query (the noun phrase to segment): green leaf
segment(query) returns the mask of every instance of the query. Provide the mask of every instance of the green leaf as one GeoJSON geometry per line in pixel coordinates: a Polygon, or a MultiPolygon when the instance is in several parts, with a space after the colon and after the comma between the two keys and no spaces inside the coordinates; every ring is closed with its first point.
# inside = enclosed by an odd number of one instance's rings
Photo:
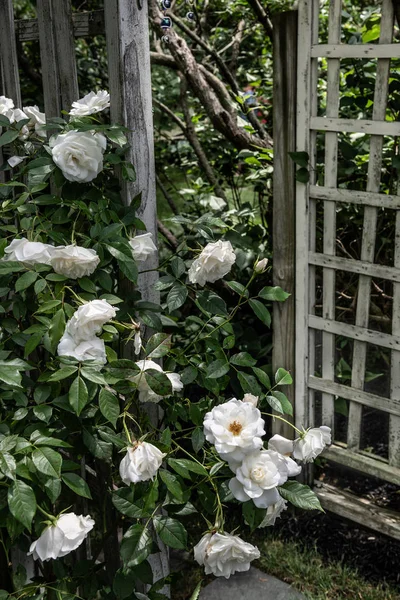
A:
{"type": "Polygon", "coordinates": [[[290,152],[288,153],[290,157],[294,162],[297,165],[304,168],[308,167],[309,161],[309,154],[306,152],[290,152]]]}
{"type": "Polygon", "coordinates": [[[214,379],[219,378],[223,376],[229,372],[230,366],[226,359],[217,359],[209,364],[206,371],[206,377],[214,379]]]}
{"type": "Polygon", "coordinates": [[[255,377],[244,372],[238,372],[237,375],[241,386],[244,393],[250,393],[257,396],[260,396],[262,392],[260,387],[255,377]]]}
{"type": "Polygon", "coordinates": [[[282,486],[278,487],[278,490],[282,497],[297,507],[306,510],[318,510],[324,513],[324,511],[316,494],[307,486],[295,481],[288,481],[282,486]]]}
{"type": "Polygon", "coordinates": [[[57,311],[52,319],[49,330],[49,335],[53,352],[55,352],[57,346],[64,332],[66,324],[65,318],[65,314],[63,308],[62,308],[57,311]]]}
{"type": "Polygon", "coordinates": [[[36,498],[34,492],[30,486],[19,480],[17,480],[8,488],[8,505],[11,513],[18,522],[22,523],[30,532],[32,520],[36,512],[36,498]]]}
{"type": "Polygon", "coordinates": [[[78,369],[78,367],[74,366],[68,366],[66,365],[57,371],[51,374],[47,381],[52,382],[60,381],[67,378],[68,377],[75,373],[78,369]]]}
{"type": "Polygon", "coordinates": [[[276,301],[283,301],[287,299],[290,295],[279,287],[280,286],[270,287],[266,286],[259,292],[258,296],[265,300],[276,301]]]}
{"type": "Polygon", "coordinates": [[[157,333],[151,336],[146,345],[146,352],[147,358],[159,358],[165,356],[170,351],[171,345],[171,335],[164,333],[157,333]]]}
{"type": "Polygon", "coordinates": [[[214,314],[227,315],[227,309],[225,301],[222,298],[212,291],[206,290],[198,293],[196,301],[197,305],[206,312],[210,314],[214,314]]]}
{"type": "Polygon", "coordinates": [[[278,385],[291,385],[293,382],[291,374],[283,368],[279,368],[276,372],[275,377],[275,383],[278,385]]]}
{"type": "Polygon", "coordinates": [[[303,168],[298,169],[296,172],[296,181],[300,182],[305,184],[309,182],[310,176],[309,170],[308,169],[303,167],[303,168]]]}
{"type": "Polygon", "coordinates": [[[184,303],[187,297],[188,293],[186,286],[178,282],[173,285],[173,286],[169,292],[167,298],[167,303],[169,311],[171,312],[181,307],[184,303]]]}
{"type": "Polygon", "coordinates": [[[22,387],[21,384],[22,379],[21,375],[17,369],[13,367],[9,366],[5,366],[1,365],[0,368],[0,380],[9,385],[13,387],[22,387]]]}
{"type": "Polygon", "coordinates": [[[203,428],[199,427],[198,427],[192,432],[191,439],[192,445],[195,452],[198,453],[203,446],[205,442],[205,437],[203,432],[203,428]]]}
{"type": "Polygon", "coordinates": [[[147,558],[151,552],[152,546],[152,537],[150,532],[147,527],[146,527],[141,524],[135,524],[128,529],[123,538],[120,548],[120,553],[125,566],[126,567],[131,567],[139,564],[147,558]]]}
{"type": "Polygon", "coordinates": [[[27,340],[27,341],[25,345],[24,352],[24,357],[28,357],[35,349],[40,343],[42,339],[43,335],[44,334],[39,332],[34,334],[27,340]]]}
{"type": "Polygon", "coordinates": [[[187,532],[183,525],[178,520],[159,515],[156,515],[153,519],[154,527],[161,540],[169,547],[177,549],[185,549],[187,544],[187,532]]]}
{"type": "Polygon", "coordinates": [[[193,472],[200,475],[204,476],[208,476],[207,471],[204,466],[198,463],[188,459],[174,459],[170,458],[172,459],[168,459],[168,464],[180,475],[187,478],[191,478],[189,472],[193,472]]]}
{"type": "Polygon", "coordinates": [[[73,491],[78,495],[85,498],[92,499],[91,493],[88,485],[85,480],[81,477],[73,473],[64,473],[62,476],[62,481],[73,491]]]}
{"type": "Polygon", "coordinates": [[[12,455],[7,452],[0,452],[0,470],[4,476],[15,481],[16,464],[15,460],[12,455]]]}
{"type": "Polygon", "coordinates": [[[264,509],[257,508],[254,504],[253,500],[245,502],[242,506],[242,513],[245,521],[249,526],[252,532],[261,524],[265,516],[267,511],[264,509]]]}
{"type": "Polygon", "coordinates": [[[62,462],[62,458],[60,454],[51,448],[47,447],[36,448],[32,454],[32,460],[38,471],[44,474],[54,478],[60,478],[62,462]]]}
{"type": "Polygon", "coordinates": [[[71,385],[69,391],[68,397],[69,403],[74,410],[78,417],[88,402],[89,398],[88,390],[86,385],[83,379],[78,375],[71,385]]]}
{"type": "Polygon", "coordinates": [[[0,261],[0,276],[6,275],[15,272],[17,272],[25,270],[25,267],[20,262],[12,261],[0,261]]]}
{"type": "Polygon", "coordinates": [[[143,372],[142,377],[144,376],[149,387],[157,394],[161,396],[166,396],[171,395],[173,391],[171,382],[165,373],[157,371],[154,369],[149,369],[143,372]]]}
{"type": "Polygon", "coordinates": [[[280,401],[274,396],[270,395],[266,395],[266,399],[268,403],[271,407],[272,409],[281,414],[284,414],[283,408],[280,401]]]}
{"type": "Polygon", "coordinates": [[[40,420],[46,422],[44,423],[48,423],[52,415],[53,410],[51,406],[45,405],[41,405],[39,406],[34,406],[33,408],[33,412],[36,417],[40,420]]]}
{"type": "Polygon", "coordinates": [[[185,263],[180,257],[176,256],[174,256],[171,261],[170,265],[173,273],[178,280],[185,272],[186,268],[185,263]]]}
{"type": "Polygon", "coordinates": [[[15,284],[15,288],[16,292],[20,292],[26,289],[35,282],[39,275],[40,274],[34,271],[28,271],[18,278],[15,284]]]}
{"type": "Polygon", "coordinates": [[[143,507],[138,504],[135,504],[134,499],[134,490],[129,487],[123,487],[113,492],[112,497],[112,501],[116,509],[123,514],[134,519],[143,517],[143,507]]]}
{"type": "Polygon", "coordinates": [[[99,404],[100,410],[104,417],[116,427],[117,420],[120,413],[120,409],[118,397],[108,390],[104,388],[102,388],[99,395],[99,404]]]}
{"type": "Polygon", "coordinates": [[[283,393],[279,391],[275,390],[271,392],[272,396],[273,396],[278,399],[282,408],[283,413],[290,415],[293,415],[293,408],[290,402],[284,393],[283,393]]]}
{"type": "Polygon", "coordinates": [[[189,600],[198,600],[200,595],[202,585],[202,581],[200,581],[196,586],[196,587],[191,596],[189,600]]]}
{"type": "Polygon", "coordinates": [[[180,374],[181,380],[184,385],[187,385],[191,383],[196,379],[198,374],[198,370],[193,366],[192,365],[188,365],[180,374]]]}
{"type": "Polygon", "coordinates": [[[179,500],[182,500],[183,492],[181,485],[178,479],[175,475],[164,469],[159,469],[159,476],[166,486],[168,490],[173,496],[179,500]]]}
{"type": "Polygon", "coordinates": [[[257,362],[249,353],[245,352],[241,352],[232,356],[230,360],[231,363],[238,366],[254,366],[257,362]]]}
{"type": "Polygon", "coordinates": [[[268,309],[258,300],[254,299],[250,299],[249,304],[254,313],[258,318],[260,320],[269,328],[271,324],[271,315],[268,309]]]}
{"type": "Polygon", "coordinates": [[[81,375],[86,379],[94,383],[101,385],[108,385],[108,384],[103,374],[101,373],[96,369],[86,368],[86,367],[81,369],[81,375]]]}
{"type": "Polygon", "coordinates": [[[19,133],[19,131],[12,130],[8,130],[0,136],[0,147],[11,143],[18,137],[19,133]]]}
{"type": "Polygon", "coordinates": [[[253,366],[252,370],[257,377],[261,384],[268,389],[272,388],[271,387],[271,383],[269,378],[267,374],[261,369],[253,366]]]}
{"type": "Polygon", "coordinates": [[[245,286],[238,282],[232,281],[227,281],[226,284],[235,292],[239,295],[244,297],[248,297],[249,295],[248,289],[247,291],[245,287],[245,286]]]}
{"type": "Polygon", "coordinates": [[[115,595],[119,600],[123,600],[128,597],[132,597],[132,590],[134,590],[136,586],[136,574],[132,571],[130,571],[119,569],[116,573],[114,577],[113,584],[113,591],[115,595]]]}

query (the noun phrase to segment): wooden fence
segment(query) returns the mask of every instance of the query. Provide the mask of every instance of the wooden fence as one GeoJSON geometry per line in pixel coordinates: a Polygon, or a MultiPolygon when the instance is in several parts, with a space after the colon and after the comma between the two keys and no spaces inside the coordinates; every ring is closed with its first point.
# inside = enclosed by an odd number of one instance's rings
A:
{"type": "MultiPolygon", "coordinates": [[[[296,288],[295,347],[296,425],[329,425],[333,430],[334,443],[324,454],[330,460],[391,483],[400,485],[400,196],[380,194],[383,136],[400,136],[400,122],[386,121],[391,57],[400,58],[400,43],[393,43],[394,17],[392,0],[383,0],[379,44],[342,44],[342,0],[330,0],[328,43],[319,44],[320,5],[318,0],[300,0],[299,9],[296,151],[308,153],[310,158],[310,183],[296,183],[296,288]],[[372,120],[339,118],[339,88],[341,58],[377,58],[375,89],[372,120]],[[365,193],[337,187],[339,132],[370,133],[370,152],[365,193]],[[341,203],[357,204],[363,211],[360,260],[336,256],[336,212],[341,203]],[[388,460],[363,450],[360,445],[363,407],[369,407],[389,414],[388,460]],[[391,350],[391,377],[389,398],[365,391],[365,374],[368,343],[391,350]],[[371,280],[374,276],[393,282],[392,334],[383,333],[369,328],[371,280]],[[394,266],[374,264],[378,209],[396,210],[394,266]],[[336,321],[336,304],[335,281],[337,271],[358,274],[355,325],[336,321]],[[335,377],[335,352],[338,335],[353,341],[351,385],[340,384],[335,377]],[[334,430],[335,399],[340,397],[350,401],[346,444],[337,442],[334,430]],[[321,56],[327,60],[327,93],[326,116],[317,116],[318,60],[321,56]],[[315,168],[317,131],[325,133],[324,185],[317,185],[315,168]],[[317,203],[323,201],[323,249],[316,252],[316,225],[317,203]],[[316,316],[316,267],[322,268],[322,316],[316,316]],[[317,343],[322,352],[321,367],[317,373],[317,343]],[[315,420],[317,393],[321,399],[320,416],[315,420]]],[[[374,506],[368,502],[329,486],[322,486],[317,491],[325,507],[349,518],[400,539],[400,515],[374,506]]]]}
{"type": "MultiPolygon", "coordinates": [[[[111,121],[128,127],[127,137],[130,145],[127,157],[135,166],[137,181],[123,185],[124,202],[129,205],[132,198],[141,193],[142,202],[137,214],[157,241],[156,192],[151,87],[148,12],[148,0],[106,0],[104,11],[82,12],[72,12],[70,0],[37,0],[37,19],[14,21],[13,0],[0,0],[0,59],[1,63],[0,94],[12,98],[17,107],[22,107],[19,74],[17,43],[38,40],[40,46],[41,68],[44,98],[44,108],[47,118],[61,116],[61,110],[69,110],[73,101],[77,100],[81,95],[79,91],[75,51],[75,38],[106,35],[107,47],[111,121]]],[[[157,271],[140,274],[138,284],[144,300],[159,302],[159,296],[153,285],[157,280],[157,271]]],[[[161,541],[156,541],[163,552],[152,557],[152,566],[156,581],[168,574],[168,556],[161,541]]],[[[158,265],[158,257],[153,255],[145,265],[145,270],[152,269],[158,265]]],[[[22,556],[14,554],[14,562],[22,561],[22,556]]]]}

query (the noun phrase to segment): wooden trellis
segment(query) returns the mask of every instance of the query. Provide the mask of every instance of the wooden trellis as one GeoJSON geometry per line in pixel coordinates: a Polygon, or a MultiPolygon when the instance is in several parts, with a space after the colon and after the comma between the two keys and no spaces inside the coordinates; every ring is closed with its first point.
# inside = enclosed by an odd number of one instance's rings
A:
{"type": "MultiPolygon", "coordinates": [[[[400,136],[400,123],[386,121],[391,57],[400,58],[400,43],[393,43],[394,16],[392,0],[383,0],[379,44],[342,44],[342,0],[330,0],[328,44],[319,44],[319,28],[320,8],[318,0],[300,0],[299,7],[297,114],[297,151],[307,152],[310,157],[310,182],[296,184],[296,423],[315,425],[316,392],[321,393],[322,423],[334,428],[334,401],[338,396],[350,401],[346,444],[336,442],[324,453],[328,459],[389,482],[400,484],[400,196],[380,194],[383,136],[400,136]],[[339,118],[339,101],[340,61],[345,58],[377,58],[375,89],[372,120],[364,120],[339,118]],[[370,133],[370,153],[365,193],[337,187],[339,132],[370,133]],[[340,203],[352,203],[364,208],[360,261],[336,256],[336,211],[340,203]],[[363,451],[360,447],[363,405],[389,413],[388,460],[363,451]],[[390,396],[386,398],[364,391],[367,348],[368,343],[391,350],[391,373],[390,396]],[[392,334],[386,334],[368,328],[372,277],[393,281],[393,301],[392,334]],[[335,320],[335,277],[338,270],[358,274],[358,288],[355,324],[351,325],[335,320]],[[381,207],[396,211],[395,253],[394,266],[373,264],[378,212],[381,207]],[[353,352],[351,386],[335,382],[335,342],[339,335],[353,340],[353,352]],[[317,103],[318,61],[323,56],[327,61],[327,95],[326,116],[319,116],[317,103]],[[323,185],[316,185],[315,164],[317,132],[325,132],[325,165],[323,185]],[[316,252],[316,204],[323,201],[323,252],[316,252]],[[322,267],[323,304],[321,317],[315,314],[316,267],[322,267]],[[322,368],[316,373],[316,337],[322,340],[322,368]]],[[[320,497],[327,508],[362,523],[400,538],[400,515],[374,508],[350,495],[326,486],[319,490],[320,497]]]]}

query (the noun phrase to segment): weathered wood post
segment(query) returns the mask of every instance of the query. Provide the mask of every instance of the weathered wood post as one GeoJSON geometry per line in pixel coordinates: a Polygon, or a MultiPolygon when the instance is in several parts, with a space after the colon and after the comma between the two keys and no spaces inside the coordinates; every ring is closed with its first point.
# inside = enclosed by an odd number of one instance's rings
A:
{"type": "MultiPolygon", "coordinates": [[[[137,181],[124,185],[124,200],[128,205],[136,195],[141,194],[141,203],[137,215],[145,223],[147,230],[153,234],[153,240],[157,242],[156,181],[155,172],[153,129],[150,56],[147,0],[106,0],[105,5],[105,18],[108,54],[109,82],[111,97],[111,121],[122,123],[130,130],[127,135],[130,146],[128,158],[135,166],[137,181]]],[[[159,303],[160,297],[154,286],[158,278],[158,271],[150,271],[158,267],[158,257],[154,255],[141,265],[141,270],[146,272],[139,276],[138,285],[144,300],[159,303]]],[[[150,560],[155,581],[166,576],[169,572],[168,551],[158,537],[157,543],[161,551],[156,555],[151,555],[150,560]]],[[[157,419],[157,412],[149,414],[152,420],[157,419]]],[[[169,596],[169,587],[165,586],[162,591],[169,596]]]]}
{"type": "MultiPolygon", "coordinates": [[[[283,367],[294,375],[295,353],[295,216],[295,165],[288,152],[294,152],[296,147],[296,87],[297,65],[297,32],[298,14],[296,10],[275,15],[273,22],[273,91],[274,95],[273,112],[274,162],[273,197],[273,283],[292,295],[283,303],[274,302],[273,313],[273,354],[272,359],[274,373],[278,367],[283,367]]],[[[276,420],[273,425],[273,432],[292,438],[293,429],[282,421],[276,420]]],[[[294,386],[288,386],[284,390],[294,407],[294,386]]]]}

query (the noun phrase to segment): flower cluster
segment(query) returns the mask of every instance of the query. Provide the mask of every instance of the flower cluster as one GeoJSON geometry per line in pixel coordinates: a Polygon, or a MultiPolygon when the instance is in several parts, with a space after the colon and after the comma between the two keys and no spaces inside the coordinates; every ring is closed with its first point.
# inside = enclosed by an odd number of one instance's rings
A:
{"type": "Polygon", "coordinates": [[[96,336],[101,332],[102,326],[116,316],[116,309],[105,300],[93,300],[79,307],[72,317],[67,323],[64,333],[58,345],[57,352],[59,356],[68,356],[75,359],[80,362],[90,360],[100,364],[105,364],[107,359],[104,341],[96,336]]]}

